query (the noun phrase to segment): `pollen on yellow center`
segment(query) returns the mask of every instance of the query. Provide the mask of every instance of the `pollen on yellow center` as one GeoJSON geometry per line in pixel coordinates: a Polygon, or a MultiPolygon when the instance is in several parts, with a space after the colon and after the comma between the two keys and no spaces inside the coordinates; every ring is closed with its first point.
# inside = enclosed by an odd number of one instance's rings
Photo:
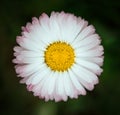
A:
{"type": "Polygon", "coordinates": [[[51,44],[46,48],[45,55],[44,54],[45,58],[45,62],[52,70],[57,71],[62,71],[62,72],[67,70],[73,65],[75,58],[74,49],[70,46],[72,45],[70,45],[65,42],[62,42],[58,41],[60,42],[55,42],[51,44]]]}

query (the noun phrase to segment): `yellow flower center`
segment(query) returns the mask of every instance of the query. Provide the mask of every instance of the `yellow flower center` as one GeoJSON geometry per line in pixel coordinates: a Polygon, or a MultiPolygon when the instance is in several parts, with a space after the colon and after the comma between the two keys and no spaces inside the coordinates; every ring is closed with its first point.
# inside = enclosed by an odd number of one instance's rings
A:
{"type": "Polygon", "coordinates": [[[72,45],[70,45],[65,42],[62,42],[58,41],[60,42],[55,42],[51,44],[46,48],[45,55],[44,54],[45,58],[45,62],[51,69],[55,71],[60,71],[58,72],[62,71],[62,72],[67,70],[73,65],[75,57],[74,50],[71,46],[72,45]]]}

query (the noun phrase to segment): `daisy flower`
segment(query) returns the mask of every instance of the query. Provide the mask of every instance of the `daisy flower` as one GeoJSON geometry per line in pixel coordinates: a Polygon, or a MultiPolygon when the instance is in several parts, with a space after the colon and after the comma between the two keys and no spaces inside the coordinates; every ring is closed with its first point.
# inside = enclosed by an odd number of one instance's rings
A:
{"type": "Polygon", "coordinates": [[[22,28],[21,36],[17,36],[16,40],[19,45],[14,47],[14,53],[15,59],[13,59],[13,63],[15,63],[15,69],[18,76],[22,78],[20,82],[26,84],[29,91],[32,91],[35,96],[38,96],[46,101],[50,100],[61,101],[61,100],[66,101],[68,97],[73,98],[78,98],[79,95],[86,95],[86,90],[93,90],[94,85],[98,83],[98,77],[102,71],[101,67],[103,63],[103,46],[101,45],[101,41],[99,35],[95,33],[95,29],[92,25],[88,25],[88,22],[81,18],[82,17],[77,17],[72,14],[68,13],[60,12],[52,12],[50,17],[44,13],[38,19],[35,17],[32,18],[32,23],[27,23],[25,27],[22,28]]]}

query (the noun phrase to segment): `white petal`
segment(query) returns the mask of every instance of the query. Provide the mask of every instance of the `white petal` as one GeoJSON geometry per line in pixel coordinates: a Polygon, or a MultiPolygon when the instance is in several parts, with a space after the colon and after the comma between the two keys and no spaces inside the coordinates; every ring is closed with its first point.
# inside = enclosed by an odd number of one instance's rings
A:
{"type": "Polygon", "coordinates": [[[51,98],[51,95],[53,97],[55,92],[55,88],[56,82],[58,76],[55,76],[58,74],[56,72],[52,72],[54,73],[50,76],[47,76],[50,78],[48,82],[48,96],[49,94],[51,98]]]}
{"type": "Polygon", "coordinates": [[[92,25],[88,25],[90,26],[85,27],[80,34],[79,34],[77,39],[80,39],[81,40],[86,37],[94,33],[95,31],[94,27],[92,25]]]}
{"type": "Polygon", "coordinates": [[[104,57],[102,56],[98,57],[80,57],[80,59],[84,60],[98,64],[100,66],[104,65],[103,64],[103,61],[104,57]]]}
{"type": "Polygon", "coordinates": [[[32,58],[39,57],[43,57],[44,56],[44,52],[42,51],[37,52],[33,51],[26,50],[22,51],[18,54],[24,57],[28,57],[32,58]]]}
{"type": "Polygon", "coordinates": [[[44,76],[44,79],[40,81],[38,84],[34,85],[33,89],[32,90],[35,96],[37,96],[41,97],[41,90],[43,86],[44,82],[44,80],[47,76],[44,76]]]}
{"type": "Polygon", "coordinates": [[[80,28],[78,25],[77,18],[73,15],[69,14],[66,16],[64,12],[63,12],[59,14],[57,20],[58,26],[59,24],[60,32],[61,36],[59,37],[61,37],[60,40],[65,41],[69,42],[68,43],[72,42],[79,32],[80,31],[79,27],[80,28]],[[71,24],[72,21],[72,26],[71,24]]]}
{"type": "Polygon", "coordinates": [[[71,68],[75,75],[75,73],[78,78],[83,86],[84,86],[84,83],[86,83],[88,87],[86,88],[90,90],[92,86],[93,87],[93,85],[98,83],[98,79],[96,75],[89,71],[88,70],[81,67],[79,65],[75,64],[72,66],[72,68],[71,68]],[[83,82],[84,81],[84,82],[83,82]],[[90,89],[89,88],[90,88],[90,89]]]}
{"type": "Polygon", "coordinates": [[[59,72],[56,86],[56,96],[57,94],[59,98],[60,96],[59,100],[60,98],[65,101],[67,100],[67,96],[66,96],[64,87],[63,82],[63,77],[61,72],[59,72]]]}
{"type": "Polygon", "coordinates": [[[65,90],[66,95],[71,97],[72,99],[74,96],[74,89],[71,81],[70,80],[68,72],[64,72],[63,75],[63,82],[65,90]]]}
{"type": "Polygon", "coordinates": [[[86,91],[85,90],[81,84],[81,82],[80,84],[76,76],[72,71],[71,69],[67,72],[69,72],[69,76],[73,84],[78,91],[78,94],[86,95],[86,91]]]}
{"type": "Polygon", "coordinates": [[[39,96],[40,98],[44,98],[43,93],[42,95],[42,90],[46,80],[48,76],[44,76],[44,78],[36,85],[35,86],[33,89],[34,94],[35,96],[39,96]]]}
{"type": "Polygon", "coordinates": [[[49,20],[48,14],[47,16],[44,12],[39,18],[39,20],[40,24],[47,34],[50,33],[50,29],[49,24],[50,18],[49,20]]]}
{"type": "Polygon", "coordinates": [[[16,65],[15,67],[17,75],[18,74],[26,72],[30,72],[33,68],[38,67],[38,64],[30,64],[26,65],[16,65]]]}
{"type": "Polygon", "coordinates": [[[91,25],[86,27],[79,33],[79,34],[75,40],[74,40],[72,44],[75,46],[75,44],[79,42],[89,36],[93,34],[94,34],[95,30],[93,26],[91,25]]]}
{"type": "Polygon", "coordinates": [[[77,49],[77,48],[84,49],[85,48],[90,49],[94,47],[95,47],[101,43],[100,39],[99,41],[99,36],[96,34],[92,34],[94,35],[91,35],[80,41],[81,42],[76,42],[76,44],[74,44],[74,48],[77,49]]]}
{"type": "Polygon", "coordinates": [[[48,78],[50,73],[51,73],[51,70],[46,66],[44,66],[38,70],[39,71],[30,76],[34,79],[32,79],[32,84],[37,84],[37,83],[41,81],[39,80],[42,80],[44,76],[47,76],[48,74],[48,78]]]}
{"type": "Polygon", "coordinates": [[[76,63],[82,66],[96,74],[99,75],[101,74],[102,70],[98,65],[89,61],[83,60],[85,59],[76,58],[76,63]]]}
{"type": "Polygon", "coordinates": [[[44,82],[42,86],[41,93],[41,97],[45,98],[46,97],[47,99],[48,94],[47,90],[48,86],[47,81],[49,79],[47,75],[43,80],[44,80],[44,82]]]}
{"type": "Polygon", "coordinates": [[[82,48],[81,50],[77,49],[76,48],[75,53],[76,57],[89,57],[102,56],[103,54],[103,47],[102,46],[98,46],[96,49],[96,47],[93,49],[89,50],[85,52],[82,52],[82,48]]]}
{"type": "Polygon", "coordinates": [[[48,73],[46,80],[45,79],[43,87],[41,91],[41,96],[45,97],[46,102],[50,97],[48,92],[49,88],[49,80],[50,82],[52,75],[53,77],[54,72],[52,70],[50,74],[48,73]]]}
{"type": "Polygon", "coordinates": [[[19,73],[21,77],[25,77],[29,76],[40,69],[40,68],[44,66],[43,64],[39,65],[40,64],[33,64],[35,63],[31,64],[20,66],[16,68],[16,72],[17,70],[18,72],[19,73]]]}
{"type": "Polygon", "coordinates": [[[44,62],[44,57],[39,57],[31,58],[33,57],[29,58],[31,57],[25,57],[22,55],[20,55],[16,57],[17,60],[23,64],[30,64],[34,63],[35,65],[35,63],[39,64],[43,64],[44,62]]]}
{"type": "Polygon", "coordinates": [[[57,14],[53,13],[52,13],[50,17],[50,28],[53,38],[51,38],[55,40],[53,41],[59,41],[61,37],[59,25],[58,25],[57,21],[58,17],[57,19],[57,14]]]}
{"type": "Polygon", "coordinates": [[[80,78],[79,79],[79,80],[84,87],[90,91],[94,89],[94,85],[90,83],[89,83],[84,80],[80,78]]]}
{"type": "Polygon", "coordinates": [[[20,52],[23,51],[23,48],[18,46],[16,46],[12,49],[16,52],[20,52]]]}
{"type": "MultiPolygon", "coordinates": [[[[45,50],[45,44],[44,44],[41,42],[38,43],[31,39],[33,38],[29,37],[31,38],[19,37],[18,35],[17,39],[16,39],[18,44],[22,47],[27,50],[37,51],[41,50],[45,50]]],[[[34,36],[35,38],[35,35],[34,36]]]]}

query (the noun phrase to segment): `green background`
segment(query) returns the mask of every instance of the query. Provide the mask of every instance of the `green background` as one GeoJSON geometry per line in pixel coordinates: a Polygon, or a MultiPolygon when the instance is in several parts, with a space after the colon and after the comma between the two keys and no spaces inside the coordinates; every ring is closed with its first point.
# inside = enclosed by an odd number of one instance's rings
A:
{"type": "Polygon", "coordinates": [[[0,115],[120,115],[120,4],[119,0],[1,0],[0,3],[0,115]],[[89,24],[93,24],[95,27],[97,32],[101,37],[104,48],[105,55],[104,65],[103,67],[104,71],[100,77],[100,82],[95,88],[92,92],[88,92],[86,96],[81,96],[77,99],[70,99],[66,102],[61,102],[55,103],[54,101],[44,102],[44,100],[37,99],[39,97],[34,97],[31,92],[28,92],[25,85],[19,84],[20,79],[16,77],[16,74],[14,70],[14,64],[10,61],[14,58],[13,55],[13,48],[16,44],[15,40],[17,35],[20,35],[21,30],[21,26],[25,25],[29,21],[30,21],[33,16],[39,17],[40,13],[46,12],[49,16],[52,11],[63,11],[73,13],[77,16],[80,16],[89,21],[89,24]]]}

